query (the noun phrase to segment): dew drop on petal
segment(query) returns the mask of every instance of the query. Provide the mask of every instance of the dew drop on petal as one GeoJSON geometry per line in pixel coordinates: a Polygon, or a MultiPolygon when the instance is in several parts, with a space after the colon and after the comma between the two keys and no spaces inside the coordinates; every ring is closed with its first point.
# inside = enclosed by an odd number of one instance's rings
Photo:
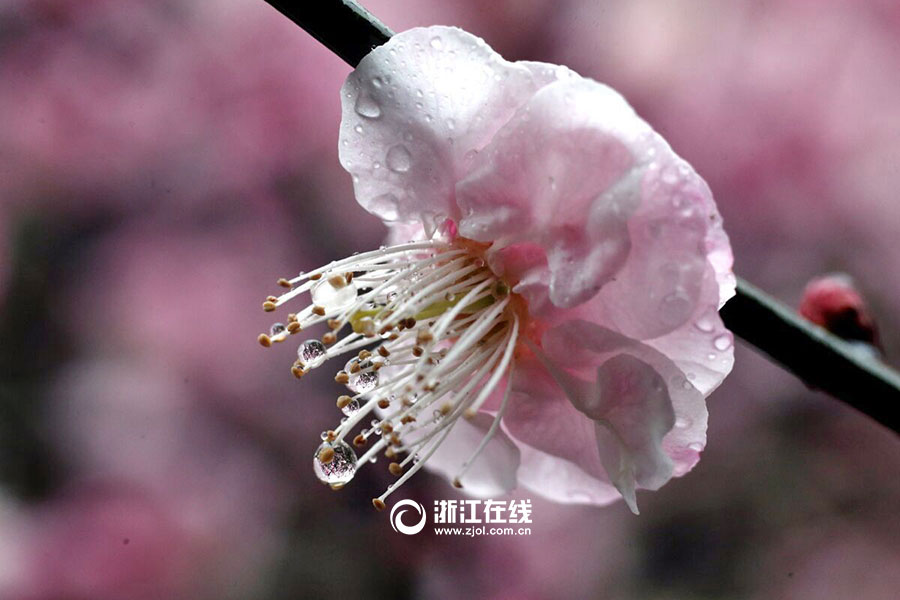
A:
{"type": "Polygon", "coordinates": [[[698,442],[691,442],[688,446],[689,449],[693,450],[698,452],[703,450],[704,446],[702,443],[698,442]]]}
{"type": "Polygon", "coordinates": [[[390,193],[385,193],[372,199],[369,208],[385,221],[394,221],[398,219],[399,215],[399,202],[395,194],[390,193]]]}
{"type": "Polygon", "coordinates": [[[376,119],[380,117],[382,113],[380,105],[372,98],[365,94],[361,94],[357,99],[355,106],[356,113],[363,117],[370,119],[376,119]]]}
{"type": "Polygon", "coordinates": [[[303,367],[309,366],[316,362],[326,354],[327,350],[325,346],[321,341],[314,339],[309,339],[300,344],[298,348],[298,355],[299,361],[303,367]]]}
{"type": "Polygon", "coordinates": [[[675,427],[683,429],[691,426],[692,420],[686,417],[678,416],[675,422],[675,427]]]}
{"type": "Polygon", "coordinates": [[[731,337],[727,334],[722,334],[713,339],[713,344],[716,349],[720,351],[724,351],[728,349],[732,346],[732,341],[731,337]]]}
{"type": "Polygon", "coordinates": [[[274,323],[270,328],[269,334],[273,337],[278,335],[284,332],[286,328],[284,324],[279,322],[280,323],[274,323]]]}
{"type": "Polygon", "coordinates": [[[700,331],[706,333],[712,332],[715,329],[714,310],[709,310],[700,317],[695,323],[695,327],[700,331]]]}
{"type": "Polygon", "coordinates": [[[389,148],[386,158],[386,164],[391,171],[398,173],[405,173],[410,169],[411,163],[411,156],[409,151],[402,143],[389,148]]]}
{"type": "Polygon", "coordinates": [[[660,315],[664,322],[671,324],[676,324],[684,322],[690,313],[691,307],[690,301],[683,293],[675,292],[667,295],[663,298],[660,307],[660,315]]]}
{"type": "Polygon", "coordinates": [[[356,301],[357,295],[357,289],[353,282],[336,285],[328,278],[323,278],[311,291],[311,299],[314,304],[323,307],[326,311],[330,312],[344,309],[350,306],[356,301]]]}
{"type": "Polygon", "coordinates": [[[434,36],[430,41],[430,46],[435,49],[438,50],[442,49],[443,44],[441,38],[437,36],[434,36]]]}
{"type": "Polygon", "coordinates": [[[372,85],[376,88],[380,88],[383,86],[383,82],[381,78],[377,77],[376,77],[372,79],[372,85]]]}
{"type": "Polygon", "coordinates": [[[357,466],[357,457],[354,451],[346,442],[324,442],[317,449],[313,458],[314,471],[319,480],[326,484],[345,484],[352,480],[355,474],[357,466]],[[320,460],[319,456],[322,450],[330,447],[334,452],[333,458],[327,463],[320,460]]]}
{"type": "Polygon", "coordinates": [[[362,134],[363,133],[363,129],[361,125],[357,125],[354,127],[354,131],[358,134],[362,134]]]}

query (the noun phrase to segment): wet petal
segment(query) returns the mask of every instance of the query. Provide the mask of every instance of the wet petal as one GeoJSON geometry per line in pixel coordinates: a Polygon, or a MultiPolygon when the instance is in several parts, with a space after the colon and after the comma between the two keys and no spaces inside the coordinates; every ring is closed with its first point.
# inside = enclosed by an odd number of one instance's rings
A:
{"type": "Polygon", "coordinates": [[[703,396],[672,361],[654,348],[597,325],[582,321],[573,321],[549,330],[544,336],[543,345],[548,359],[560,368],[556,376],[565,386],[569,398],[582,414],[598,421],[602,427],[595,431],[599,448],[610,477],[629,500],[634,488],[656,489],[672,476],[682,475],[694,466],[705,443],[707,413],[703,396]]]}
{"type": "Polygon", "coordinates": [[[478,153],[515,111],[536,89],[533,75],[528,68],[505,61],[479,38],[456,28],[432,27],[412,29],[398,34],[366,56],[355,71],[349,75],[342,89],[343,114],[339,147],[341,164],[353,175],[356,197],[362,206],[387,221],[424,221],[432,224],[440,218],[459,216],[453,194],[455,183],[465,175],[478,153]]]}
{"type": "Polygon", "coordinates": [[[525,241],[540,245],[545,251],[549,268],[549,297],[556,306],[574,306],[593,296],[620,268],[629,252],[627,221],[640,199],[641,167],[650,159],[642,154],[641,139],[651,131],[617,92],[599,83],[580,78],[569,78],[544,86],[497,135],[484,152],[482,164],[457,186],[457,200],[464,216],[460,222],[460,234],[477,240],[495,242],[497,248],[525,241]]]}
{"type": "Polygon", "coordinates": [[[562,503],[592,504],[601,505],[609,504],[621,498],[619,491],[611,484],[590,475],[577,465],[567,460],[541,451],[519,442],[521,461],[518,473],[518,484],[548,499],[562,503]]]}
{"type": "MultiPolygon", "coordinates": [[[[494,435],[462,477],[463,491],[470,495],[484,497],[507,493],[516,487],[516,473],[519,466],[519,449],[501,429],[497,429],[494,435]]],[[[492,415],[480,413],[468,420],[459,419],[446,439],[426,463],[427,468],[445,476],[451,480],[459,474],[463,467],[463,462],[471,456],[486,435],[494,419],[492,415]]]]}

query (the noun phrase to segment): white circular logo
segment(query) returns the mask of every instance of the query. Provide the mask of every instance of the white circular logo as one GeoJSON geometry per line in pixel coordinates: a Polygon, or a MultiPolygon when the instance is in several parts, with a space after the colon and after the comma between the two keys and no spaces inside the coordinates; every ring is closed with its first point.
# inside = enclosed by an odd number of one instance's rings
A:
{"type": "Polygon", "coordinates": [[[426,521],[426,516],[424,507],[420,504],[410,499],[405,499],[396,503],[391,510],[390,519],[393,530],[406,535],[413,535],[419,533],[425,527],[426,521]],[[403,523],[402,516],[408,511],[403,507],[410,507],[421,516],[420,522],[410,526],[403,523]]]}

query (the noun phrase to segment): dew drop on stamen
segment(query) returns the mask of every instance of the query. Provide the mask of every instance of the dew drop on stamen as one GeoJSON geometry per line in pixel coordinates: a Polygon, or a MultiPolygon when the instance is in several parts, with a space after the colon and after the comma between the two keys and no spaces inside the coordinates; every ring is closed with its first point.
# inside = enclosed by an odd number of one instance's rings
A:
{"type": "Polygon", "coordinates": [[[321,341],[314,339],[309,339],[300,344],[298,348],[298,357],[301,364],[305,367],[310,365],[326,355],[327,350],[325,346],[321,341]]]}
{"type": "Polygon", "coordinates": [[[377,371],[367,371],[354,374],[351,374],[348,382],[346,386],[349,390],[355,393],[367,393],[375,389],[378,385],[379,377],[377,371]]]}
{"type": "Polygon", "coordinates": [[[344,415],[351,417],[357,413],[360,409],[360,405],[358,401],[354,399],[349,403],[343,407],[341,409],[344,415]]]}
{"type": "Polygon", "coordinates": [[[313,458],[314,471],[319,480],[326,484],[345,484],[352,480],[355,474],[357,466],[357,457],[354,451],[346,442],[325,442],[318,447],[313,458]],[[324,448],[330,448],[334,451],[333,458],[327,463],[320,461],[319,456],[324,448]]]}
{"type": "Polygon", "coordinates": [[[329,312],[341,310],[350,306],[356,301],[357,295],[357,290],[354,282],[346,283],[341,286],[336,285],[328,278],[324,278],[311,290],[311,299],[314,304],[322,307],[329,312]]]}
{"type": "Polygon", "coordinates": [[[270,327],[270,331],[269,333],[272,338],[282,333],[286,330],[286,326],[282,323],[275,323],[270,327]]]}

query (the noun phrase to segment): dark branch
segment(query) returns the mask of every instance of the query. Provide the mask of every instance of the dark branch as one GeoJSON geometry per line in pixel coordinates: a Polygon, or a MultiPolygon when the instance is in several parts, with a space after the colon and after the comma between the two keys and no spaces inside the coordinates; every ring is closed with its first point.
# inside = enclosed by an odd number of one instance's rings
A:
{"type": "MultiPolygon", "coordinates": [[[[736,297],[730,300],[721,312],[725,325],[734,333],[764,353],[812,387],[827,392],[894,431],[900,431],[900,421],[894,411],[900,404],[900,374],[876,360],[862,358],[852,346],[821,328],[806,321],[793,311],[746,282],[739,281],[736,297]]],[[[265,0],[354,67],[371,49],[386,42],[393,34],[386,26],[352,0],[265,0]]]]}
{"type": "Polygon", "coordinates": [[[351,0],[265,0],[271,5],[353,67],[357,66],[360,60],[374,48],[384,44],[394,33],[365,9],[351,0]]]}
{"type": "Polygon", "coordinates": [[[900,375],[879,361],[861,355],[854,346],[802,318],[794,311],[745,281],[739,281],[737,295],[726,304],[720,312],[726,327],[801,379],[810,387],[820,389],[843,401],[895,431],[900,431],[900,421],[897,410],[900,405],[900,375]]]}

